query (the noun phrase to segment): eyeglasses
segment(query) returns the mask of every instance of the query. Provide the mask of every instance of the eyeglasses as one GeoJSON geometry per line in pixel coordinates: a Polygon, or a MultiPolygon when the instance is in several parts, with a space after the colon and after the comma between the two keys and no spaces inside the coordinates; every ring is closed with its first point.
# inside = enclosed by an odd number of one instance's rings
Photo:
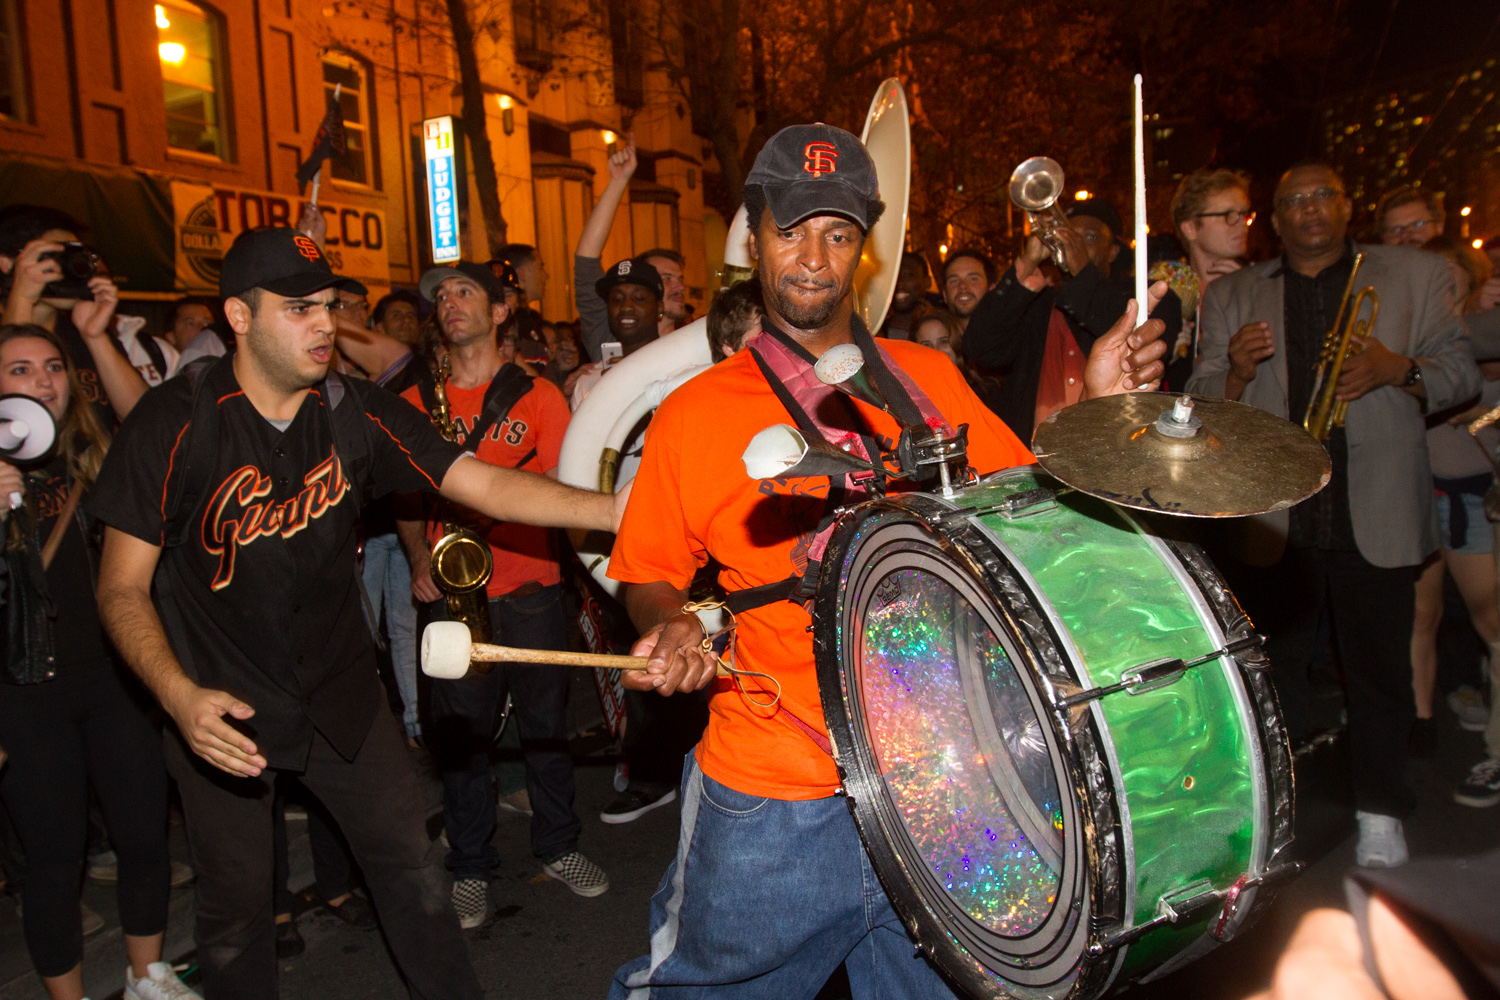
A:
{"type": "Polygon", "coordinates": [[[1322,187],[1309,192],[1303,192],[1283,197],[1276,202],[1277,209],[1294,213],[1299,212],[1309,204],[1325,205],[1344,196],[1343,190],[1329,187],[1322,187]]]}
{"type": "Polygon", "coordinates": [[[1383,233],[1387,236],[1398,237],[1408,232],[1416,234],[1436,224],[1433,219],[1424,219],[1415,221],[1402,225],[1388,226],[1383,229],[1383,233]]]}
{"type": "Polygon", "coordinates": [[[1225,224],[1230,227],[1235,227],[1243,224],[1248,226],[1254,222],[1257,213],[1253,211],[1244,211],[1236,209],[1200,214],[1194,217],[1199,219],[1210,218],[1222,218],[1225,224]]]}

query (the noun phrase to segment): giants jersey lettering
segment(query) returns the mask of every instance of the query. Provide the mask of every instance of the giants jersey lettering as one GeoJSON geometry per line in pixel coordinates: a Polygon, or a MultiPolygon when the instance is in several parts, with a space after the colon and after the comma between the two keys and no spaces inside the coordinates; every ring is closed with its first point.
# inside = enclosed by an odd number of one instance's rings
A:
{"type": "Polygon", "coordinates": [[[211,584],[212,591],[222,590],[233,581],[237,552],[259,539],[276,535],[286,539],[294,536],[341,501],[351,489],[342,464],[331,451],[329,456],[303,477],[304,488],[294,497],[281,503],[258,502],[272,493],[272,478],[251,465],[242,466],[227,477],[214,493],[203,515],[200,535],[205,550],[219,557],[219,566],[211,584]]]}

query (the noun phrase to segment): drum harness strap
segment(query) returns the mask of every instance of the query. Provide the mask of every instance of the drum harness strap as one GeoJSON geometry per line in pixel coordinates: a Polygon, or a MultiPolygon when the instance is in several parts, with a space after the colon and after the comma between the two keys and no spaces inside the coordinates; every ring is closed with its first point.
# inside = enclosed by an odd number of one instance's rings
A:
{"type": "MultiPolygon", "coordinates": [[[[763,317],[764,331],[745,344],[769,385],[805,437],[821,439],[872,462],[874,469],[868,472],[852,472],[830,482],[823,513],[809,545],[805,571],[776,582],[733,592],[722,602],[701,602],[684,607],[689,613],[721,607],[730,615],[728,651],[730,671],[737,677],[745,672],[733,669],[734,616],[784,600],[806,605],[812,601],[823,557],[841,507],[873,494],[885,495],[888,476],[883,460],[888,451],[870,432],[849,430],[864,423],[852,401],[843,393],[818,379],[814,369],[815,357],[763,317]],[[825,415],[839,414],[839,424],[820,419],[825,415]]],[[[925,424],[952,438],[952,430],[927,395],[875,341],[857,315],[851,318],[852,333],[873,379],[901,425],[925,424]]],[[[776,716],[811,739],[824,753],[833,754],[828,738],[781,704],[779,682],[765,674],[767,678],[778,686],[774,701],[757,706],[777,709],[776,716]]],[[[721,632],[704,639],[705,652],[710,651],[721,632]]]]}

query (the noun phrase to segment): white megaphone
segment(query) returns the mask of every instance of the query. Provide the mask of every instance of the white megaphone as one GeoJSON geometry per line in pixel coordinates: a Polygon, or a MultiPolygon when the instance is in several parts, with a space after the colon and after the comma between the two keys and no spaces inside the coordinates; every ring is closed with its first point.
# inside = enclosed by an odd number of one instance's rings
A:
{"type": "MultiPolygon", "coordinates": [[[[23,394],[0,394],[0,457],[16,465],[32,465],[49,456],[57,439],[57,425],[50,412],[40,401],[23,394]]],[[[20,493],[12,493],[9,498],[10,509],[17,509],[23,501],[20,493]]]]}

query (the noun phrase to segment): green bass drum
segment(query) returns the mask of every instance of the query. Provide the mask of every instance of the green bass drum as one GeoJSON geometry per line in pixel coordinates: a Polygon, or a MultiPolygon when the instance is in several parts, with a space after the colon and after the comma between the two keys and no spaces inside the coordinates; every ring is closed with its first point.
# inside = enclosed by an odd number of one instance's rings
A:
{"type": "Polygon", "coordinates": [[[871,501],[844,512],[823,562],[815,620],[818,673],[826,721],[857,826],[892,902],[920,947],[960,986],[974,997],[1093,998],[1122,982],[1155,978],[1194,960],[1234,934],[1270,901],[1269,885],[1293,872],[1290,755],[1257,635],[1214,568],[1196,547],[1170,539],[1121,508],[1068,489],[1032,467],[999,472],[947,499],[922,493],[871,501]]]}

